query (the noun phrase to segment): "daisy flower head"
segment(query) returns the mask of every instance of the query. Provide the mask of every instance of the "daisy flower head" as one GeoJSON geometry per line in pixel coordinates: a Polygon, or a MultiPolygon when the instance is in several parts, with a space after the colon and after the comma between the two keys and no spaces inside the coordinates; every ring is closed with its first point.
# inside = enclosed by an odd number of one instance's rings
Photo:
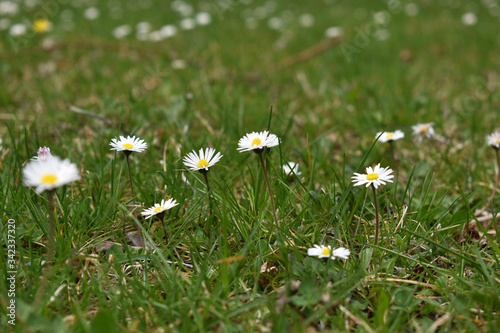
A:
{"type": "Polygon", "coordinates": [[[496,132],[486,136],[486,140],[488,144],[488,145],[497,150],[500,149],[500,131],[496,131],[496,132]]]}
{"type": "Polygon", "coordinates": [[[385,185],[387,181],[388,182],[393,182],[392,179],[395,175],[392,175],[393,170],[388,167],[384,168],[380,167],[379,163],[375,168],[369,167],[366,168],[366,174],[354,173],[353,180],[355,182],[354,186],[358,186],[366,184],[366,187],[372,185],[376,188],[381,185],[385,185]]]}
{"type": "Polygon", "coordinates": [[[378,132],[375,137],[376,138],[378,138],[378,141],[385,143],[386,142],[390,142],[398,140],[404,138],[404,132],[401,131],[401,130],[397,130],[393,132],[378,132]]]}
{"type": "Polygon", "coordinates": [[[286,176],[291,177],[295,176],[294,175],[298,176],[302,174],[301,173],[299,170],[299,166],[298,162],[288,162],[282,166],[284,172],[286,176]]]}
{"type": "Polygon", "coordinates": [[[148,219],[156,215],[164,212],[178,205],[178,204],[175,199],[171,199],[165,200],[163,198],[160,204],[156,204],[152,207],[147,209],[140,213],[146,218],[147,219],[148,219]]]}
{"type": "Polygon", "coordinates": [[[249,151],[253,151],[257,153],[262,153],[265,147],[269,147],[267,148],[273,147],[279,145],[279,140],[277,136],[273,134],[271,134],[267,131],[259,132],[254,132],[247,134],[239,140],[237,149],[241,152],[249,151]]]}
{"type": "Polygon", "coordinates": [[[207,148],[204,150],[200,149],[199,154],[194,150],[186,155],[183,159],[183,162],[185,166],[194,171],[204,172],[208,172],[210,168],[220,160],[223,155],[219,151],[215,155],[216,150],[213,148],[207,148]]]}
{"type": "Polygon", "coordinates": [[[332,250],[331,246],[330,245],[326,246],[322,245],[314,245],[314,247],[308,249],[308,255],[311,256],[316,256],[319,258],[330,258],[333,260],[336,258],[348,259],[350,254],[350,250],[347,249],[342,247],[332,250]]]}
{"type": "Polygon", "coordinates": [[[424,139],[429,139],[434,137],[435,136],[435,132],[433,128],[433,123],[431,122],[429,123],[418,124],[413,126],[412,125],[413,134],[416,138],[417,141],[420,142],[424,139]]]}
{"type": "Polygon", "coordinates": [[[44,160],[40,159],[28,162],[22,170],[24,186],[28,186],[35,187],[38,194],[44,191],[51,191],[57,188],[77,180],[80,178],[79,172],[77,166],[69,161],[69,159],[61,160],[59,157],[53,156],[52,157],[44,160]]]}
{"type": "Polygon", "coordinates": [[[122,151],[127,154],[134,152],[142,152],[147,149],[147,145],[144,140],[139,138],[127,136],[127,138],[120,136],[119,139],[115,138],[111,139],[110,145],[112,146],[111,150],[122,151]]]}
{"type": "Polygon", "coordinates": [[[35,156],[30,160],[35,161],[44,161],[53,157],[50,152],[50,149],[51,148],[43,146],[45,147],[39,147],[39,149],[37,151],[37,156],[35,156]]]}

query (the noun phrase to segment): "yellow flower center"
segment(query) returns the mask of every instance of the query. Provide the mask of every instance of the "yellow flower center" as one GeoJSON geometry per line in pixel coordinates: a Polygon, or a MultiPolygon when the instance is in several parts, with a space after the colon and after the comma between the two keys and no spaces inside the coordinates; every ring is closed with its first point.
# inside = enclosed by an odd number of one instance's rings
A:
{"type": "Polygon", "coordinates": [[[127,149],[133,149],[133,145],[128,143],[124,143],[126,144],[123,144],[123,147],[127,149]]]}
{"type": "Polygon", "coordinates": [[[209,166],[208,162],[204,159],[200,159],[200,161],[198,163],[198,168],[207,168],[209,166]]]}
{"type": "Polygon", "coordinates": [[[422,135],[427,133],[429,131],[429,127],[427,126],[422,126],[420,129],[420,134],[422,134],[422,135]]]}
{"type": "Polygon", "coordinates": [[[496,143],[498,143],[496,144],[500,143],[500,139],[496,137],[494,138],[495,142],[496,143]]]}
{"type": "Polygon", "coordinates": [[[33,30],[37,33],[44,33],[48,31],[50,29],[51,25],[50,21],[44,18],[40,18],[42,19],[37,19],[33,24],[33,30]]]}
{"type": "Polygon", "coordinates": [[[157,213],[162,211],[164,209],[162,208],[164,207],[160,206],[154,209],[154,213],[157,213]]]}
{"type": "Polygon", "coordinates": [[[329,256],[330,254],[330,249],[328,248],[324,248],[321,253],[322,255],[329,256]]]}
{"type": "Polygon", "coordinates": [[[261,144],[261,140],[258,138],[254,138],[251,144],[253,146],[259,146],[261,144]]]}
{"type": "Polygon", "coordinates": [[[387,139],[391,139],[394,135],[394,133],[390,132],[391,133],[387,133],[386,136],[387,139]]]}
{"type": "Polygon", "coordinates": [[[41,182],[44,184],[54,185],[58,179],[56,175],[52,174],[46,174],[41,178],[41,182]]]}
{"type": "Polygon", "coordinates": [[[366,176],[367,180],[375,180],[379,178],[379,175],[376,173],[372,173],[367,175],[366,176]]]}

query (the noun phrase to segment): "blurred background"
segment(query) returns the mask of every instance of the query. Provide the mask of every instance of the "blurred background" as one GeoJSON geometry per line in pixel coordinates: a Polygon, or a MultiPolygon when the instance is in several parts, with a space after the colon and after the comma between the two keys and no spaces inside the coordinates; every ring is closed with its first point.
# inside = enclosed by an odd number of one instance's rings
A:
{"type": "MultiPolygon", "coordinates": [[[[306,129],[316,135],[341,128],[356,133],[366,131],[375,132],[388,126],[408,127],[415,122],[433,121],[446,132],[455,131],[457,126],[467,133],[480,123],[488,125],[496,120],[500,86],[499,39],[500,9],[498,0],[469,1],[461,0],[416,1],[390,0],[385,1],[339,0],[291,1],[279,0],[157,1],[30,0],[0,1],[0,44],[2,83],[0,90],[1,121],[14,120],[30,125],[35,119],[43,133],[57,120],[58,126],[71,130],[74,124],[92,121],[87,117],[68,110],[74,106],[104,117],[114,124],[124,124],[130,131],[151,123],[156,130],[161,126],[175,130],[195,126],[193,119],[204,118],[214,129],[235,128],[238,134],[267,124],[269,108],[273,104],[278,132],[306,129]]],[[[340,140],[349,140],[343,133],[340,140]]]]}

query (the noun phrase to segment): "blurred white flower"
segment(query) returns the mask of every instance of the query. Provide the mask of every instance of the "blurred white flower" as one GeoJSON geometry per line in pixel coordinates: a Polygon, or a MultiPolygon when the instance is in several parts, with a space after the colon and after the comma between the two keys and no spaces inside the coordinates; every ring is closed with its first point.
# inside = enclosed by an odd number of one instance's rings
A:
{"type": "Polygon", "coordinates": [[[292,177],[301,175],[301,173],[299,170],[299,163],[297,162],[288,162],[282,166],[284,172],[287,177],[292,177]]]}
{"type": "Polygon", "coordinates": [[[350,250],[347,249],[342,247],[332,250],[331,246],[330,245],[326,246],[322,245],[314,245],[314,247],[308,249],[308,255],[311,256],[316,256],[319,258],[330,258],[333,260],[336,258],[348,259],[350,254],[350,250]]]}
{"type": "Polygon", "coordinates": [[[401,130],[397,130],[393,132],[378,132],[375,136],[375,138],[381,137],[377,140],[384,143],[386,142],[393,141],[395,141],[404,138],[404,132],[400,131],[401,130]]]}
{"type": "Polygon", "coordinates": [[[194,29],[196,25],[196,21],[192,18],[185,18],[181,20],[179,26],[180,24],[181,29],[186,30],[190,30],[194,29]]]}
{"type": "Polygon", "coordinates": [[[177,34],[177,27],[174,25],[164,25],[160,30],[161,35],[162,33],[163,38],[168,38],[173,36],[177,34]]]}
{"type": "Polygon", "coordinates": [[[431,122],[429,123],[418,124],[413,126],[412,125],[413,134],[415,137],[417,142],[421,142],[424,138],[428,138],[427,139],[435,137],[435,132],[433,128],[433,123],[431,122]]]}
{"type": "Polygon", "coordinates": [[[419,6],[415,3],[410,3],[406,5],[404,9],[406,15],[411,17],[416,16],[419,14],[419,6]]]}
{"type": "Polygon", "coordinates": [[[278,30],[282,28],[284,24],[282,19],[278,17],[273,17],[268,20],[268,24],[269,28],[273,29],[274,30],[278,30]]]}
{"type": "Polygon", "coordinates": [[[8,1],[1,1],[0,4],[0,15],[8,15],[12,16],[16,15],[19,11],[19,6],[16,2],[8,1]]]}
{"type": "Polygon", "coordinates": [[[9,30],[9,34],[12,36],[19,36],[24,35],[27,31],[27,26],[22,23],[19,23],[12,25],[9,30]]]}
{"type": "Polygon", "coordinates": [[[182,59],[176,59],[172,61],[171,65],[173,69],[185,69],[187,67],[187,63],[186,60],[182,59]]]}
{"type": "Polygon", "coordinates": [[[312,14],[308,13],[304,14],[302,14],[299,18],[299,20],[300,24],[304,27],[310,27],[314,25],[315,21],[314,17],[312,14]]]}
{"type": "Polygon", "coordinates": [[[132,27],[129,25],[122,25],[113,29],[112,34],[116,39],[121,39],[129,35],[132,31],[132,27]]]}
{"type": "Polygon", "coordinates": [[[88,7],[84,12],[84,17],[89,20],[93,20],[97,19],[100,15],[100,12],[98,8],[94,7],[88,7]]]}
{"type": "Polygon", "coordinates": [[[471,26],[476,24],[477,22],[477,15],[471,12],[467,12],[462,15],[461,20],[464,25],[471,26]]]}
{"type": "Polygon", "coordinates": [[[493,148],[498,150],[499,148],[500,150],[500,131],[497,131],[487,136],[486,137],[487,144],[493,148]]]}
{"type": "Polygon", "coordinates": [[[340,27],[329,27],[325,32],[325,36],[328,38],[335,38],[343,36],[343,29],[340,27]]]}
{"type": "Polygon", "coordinates": [[[39,193],[49,190],[50,191],[67,184],[80,179],[79,172],[77,166],[69,161],[69,159],[63,160],[55,156],[54,157],[44,160],[29,161],[22,170],[24,186],[36,187],[36,192],[39,193]]]}
{"type": "Polygon", "coordinates": [[[135,28],[138,33],[148,33],[151,31],[152,27],[150,23],[145,21],[137,23],[135,28]]]}
{"type": "Polygon", "coordinates": [[[149,35],[148,39],[153,42],[158,42],[162,40],[164,38],[160,31],[152,31],[154,32],[150,32],[149,35]]]}
{"type": "Polygon", "coordinates": [[[200,12],[196,14],[196,22],[200,25],[207,25],[211,23],[212,19],[211,15],[207,12],[200,12]]]}
{"type": "Polygon", "coordinates": [[[390,31],[387,29],[378,29],[375,33],[374,35],[376,39],[381,40],[379,41],[384,41],[389,39],[390,37],[390,31]]]}

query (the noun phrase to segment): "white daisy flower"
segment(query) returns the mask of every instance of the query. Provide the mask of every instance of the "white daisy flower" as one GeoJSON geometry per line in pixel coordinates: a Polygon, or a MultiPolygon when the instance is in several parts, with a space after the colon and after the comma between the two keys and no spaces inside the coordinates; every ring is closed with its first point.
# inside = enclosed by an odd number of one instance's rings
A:
{"type": "Polygon", "coordinates": [[[273,134],[271,134],[267,131],[259,132],[254,132],[247,134],[242,138],[239,141],[237,150],[241,152],[250,151],[252,150],[258,152],[262,152],[264,148],[268,147],[273,147],[279,145],[279,140],[277,136],[273,134]]]}
{"type": "Polygon", "coordinates": [[[147,219],[151,218],[151,217],[166,211],[178,205],[178,203],[173,199],[165,200],[163,198],[160,204],[156,204],[152,207],[141,212],[142,215],[147,219]]]}
{"type": "Polygon", "coordinates": [[[353,180],[355,182],[354,186],[358,186],[366,184],[366,187],[372,185],[376,188],[381,185],[385,185],[387,181],[388,182],[394,182],[390,179],[394,178],[394,175],[392,175],[393,170],[388,167],[384,168],[380,167],[379,163],[375,168],[369,167],[366,168],[366,174],[354,173],[353,180]]]}
{"type": "Polygon", "coordinates": [[[432,138],[435,136],[435,132],[432,126],[433,124],[432,122],[430,123],[419,124],[412,126],[413,132],[413,134],[416,138],[418,142],[420,142],[425,138],[430,139],[428,138],[432,138]]]}
{"type": "Polygon", "coordinates": [[[293,177],[294,175],[298,176],[302,174],[301,173],[299,170],[299,166],[298,162],[288,162],[282,166],[284,172],[286,176],[293,177]]]}
{"type": "Polygon", "coordinates": [[[497,131],[493,133],[487,136],[486,135],[486,140],[489,146],[490,146],[495,149],[500,149],[500,131],[497,131]]]}
{"type": "Polygon", "coordinates": [[[384,143],[386,142],[395,141],[404,138],[404,132],[400,131],[401,130],[397,130],[393,132],[378,132],[375,137],[376,138],[381,137],[377,140],[384,143]]]}
{"type": "Polygon", "coordinates": [[[37,151],[37,156],[32,157],[31,160],[34,161],[44,161],[53,157],[50,152],[50,148],[48,147],[40,147],[37,151]]]}
{"type": "Polygon", "coordinates": [[[219,161],[223,155],[219,151],[215,155],[216,150],[212,148],[206,148],[205,151],[201,148],[198,154],[194,150],[186,155],[183,160],[184,165],[190,169],[190,170],[204,172],[208,172],[210,167],[211,167],[219,161]]]}
{"type": "Polygon", "coordinates": [[[308,255],[311,256],[316,256],[319,258],[330,258],[333,260],[336,258],[348,259],[350,254],[350,250],[347,249],[342,247],[332,250],[332,249],[330,245],[326,246],[322,245],[314,245],[314,248],[309,248],[308,251],[308,255]]]}
{"type": "Polygon", "coordinates": [[[67,184],[80,179],[79,172],[77,166],[68,160],[70,159],[62,160],[58,157],[54,156],[44,160],[40,159],[35,161],[28,162],[23,169],[23,181],[25,186],[36,187],[36,192],[40,193],[47,190],[50,191],[67,184]]]}
{"type": "Polygon", "coordinates": [[[126,138],[120,135],[119,140],[115,137],[110,144],[112,146],[111,150],[122,151],[126,153],[137,152],[142,152],[147,149],[147,145],[144,140],[134,137],[127,136],[126,138]]]}

